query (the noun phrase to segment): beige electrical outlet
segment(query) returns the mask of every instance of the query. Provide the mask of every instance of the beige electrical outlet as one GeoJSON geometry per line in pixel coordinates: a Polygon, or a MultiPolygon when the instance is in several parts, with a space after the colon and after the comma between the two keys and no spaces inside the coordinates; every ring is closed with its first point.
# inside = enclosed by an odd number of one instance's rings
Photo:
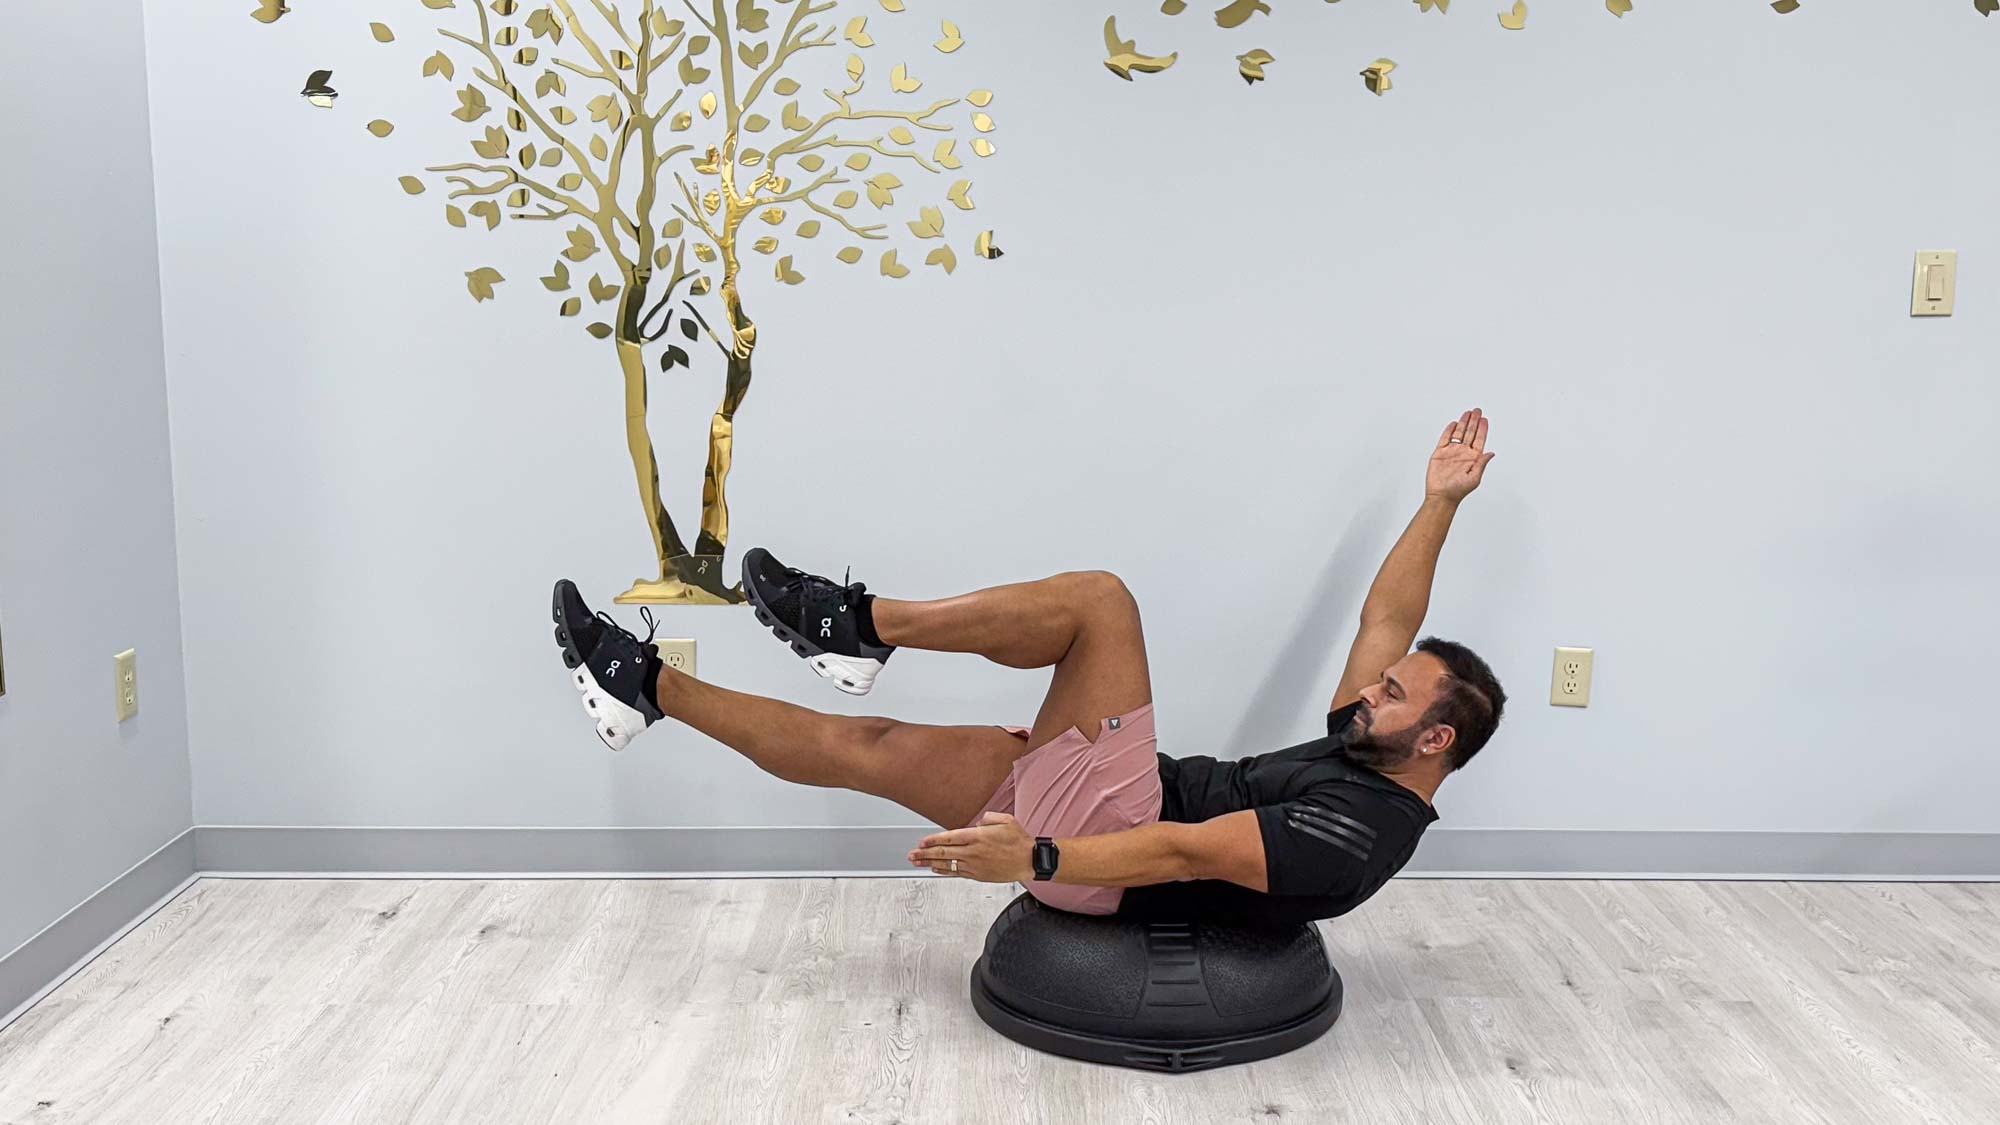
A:
{"type": "Polygon", "coordinates": [[[1588,707],[1593,665],[1594,650],[1587,648],[1557,647],[1550,702],[1553,706],[1588,707]]]}
{"type": "Polygon", "coordinates": [[[692,677],[696,676],[696,643],[694,639],[670,639],[655,640],[655,646],[660,658],[665,665],[692,677]]]}
{"type": "Polygon", "coordinates": [[[1957,251],[1928,251],[1917,253],[1913,280],[1912,317],[1953,316],[1955,302],[1957,251]]]}
{"type": "Polygon", "coordinates": [[[129,649],[114,658],[116,670],[116,704],[118,721],[123,722],[135,717],[138,711],[138,694],[136,672],[136,650],[129,649]]]}

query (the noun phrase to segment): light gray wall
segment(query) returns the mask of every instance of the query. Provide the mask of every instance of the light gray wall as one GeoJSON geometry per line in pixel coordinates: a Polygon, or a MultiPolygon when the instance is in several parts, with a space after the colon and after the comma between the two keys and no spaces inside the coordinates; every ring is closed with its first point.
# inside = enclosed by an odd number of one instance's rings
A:
{"type": "MultiPolygon", "coordinates": [[[[869,6],[877,70],[906,57],[931,92],[993,87],[999,157],[971,163],[978,217],[949,216],[959,245],[990,224],[1008,256],[893,283],[831,262],[837,239],[798,259],[810,282],[787,290],[755,254],[746,293],[761,326],[757,384],[739,420],[734,540],[904,596],[931,596],[1067,568],[1111,567],[1145,605],[1164,749],[1252,754],[1317,732],[1367,579],[1418,499],[1425,452],[1445,419],[1475,403],[1492,412],[1499,458],[1447,547],[1430,626],[1488,654],[1518,700],[1498,743],[1439,799],[1445,825],[1486,828],[1996,832],[2000,765],[1985,716],[1999,491],[1989,459],[1999,325],[2000,26],[1962,4],[1817,0],[1789,18],[1740,0],[1652,2],[1620,21],[1594,3],[1536,4],[1528,32],[1505,33],[1477,6],[1441,18],[1389,0],[1284,6],[1265,32],[1237,36],[1131,4],[1123,30],[1184,56],[1176,71],[1127,86],[1101,69],[1103,5],[953,3],[894,18],[869,6]],[[1958,317],[1922,323],[1907,317],[1912,252],[1963,252],[1958,317]],[[1552,646],[1597,648],[1596,700],[1587,712],[1546,706],[1552,646]],[[1228,57],[1261,44],[1279,56],[1267,85],[1245,88],[1228,57]],[[1381,54],[1401,62],[1389,97],[1367,96],[1354,72],[1381,54]],[[928,48],[940,15],[961,21],[969,44],[949,60],[928,48]]],[[[623,446],[617,370],[535,284],[562,244],[557,229],[450,230],[437,192],[408,199],[394,178],[465,151],[444,83],[417,75],[436,17],[413,6],[388,18],[402,42],[378,47],[354,12],[317,4],[266,29],[238,8],[154,3],[150,32],[198,823],[295,825],[909,825],[913,816],[872,798],[786,786],[687,730],[667,729],[614,756],[595,742],[552,651],[548,583],[566,573],[606,600],[648,559],[623,446]],[[339,108],[315,112],[294,94],[314,67],[335,67],[339,108]],[[487,264],[507,275],[500,302],[474,305],[462,274],[487,264]],[[361,127],[379,115],[399,128],[378,142],[361,127]]],[[[832,710],[940,721],[1026,722],[1044,679],[951,656],[902,653],[873,697],[851,702],[814,679],[740,611],[670,610],[666,633],[697,636],[707,679],[832,710]]],[[[691,523],[716,371],[655,378],[655,413],[674,511],[691,523]]]]}
{"type": "Polygon", "coordinates": [[[0,635],[4,635],[8,693],[0,702],[0,955],[6,954],[186,830],[191,824],[190,788],[141,4],[116,0],[81,11],[65,5],[15,5],[0,45],[0,144],[8,168],[0,183],[0,534],[0,635]],[[128,724],[115,722],[112,656],[129,646],[139,650],[141,710],[128,724]]]}

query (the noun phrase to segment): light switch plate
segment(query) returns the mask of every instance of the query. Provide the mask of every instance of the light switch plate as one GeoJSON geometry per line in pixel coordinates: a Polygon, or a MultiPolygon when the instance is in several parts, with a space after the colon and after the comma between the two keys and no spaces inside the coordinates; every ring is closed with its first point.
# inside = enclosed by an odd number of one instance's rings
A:
{"type": "Polygon", "coordinates": [[[1916,254],[1914,271],[1911,315],[1915,317],[1952,316],[1954,310],[1958,253],[1954,251],[1923,251],[1916,254]]]}
{"type": "Polygon", "coordinates": [[[1551,706],[1588,707],[1595,651],[1587,648],[1558,647],[1552,677],[1551,706]]]}
{"type": "Polygon", "coordinates": [[[692,677],[696,677],[696,643],[694,639],[680,638],[668,638],[655,640],[655,646],[660,658],[665,665],[692,677]]]}
{"type": "Polygon", "coordinates": [[[114,658],[116,671],[116,710],[118,722],[124,722],[136,716],[138,709],[136,670],[136,650],[129,649],[114,658]]]}

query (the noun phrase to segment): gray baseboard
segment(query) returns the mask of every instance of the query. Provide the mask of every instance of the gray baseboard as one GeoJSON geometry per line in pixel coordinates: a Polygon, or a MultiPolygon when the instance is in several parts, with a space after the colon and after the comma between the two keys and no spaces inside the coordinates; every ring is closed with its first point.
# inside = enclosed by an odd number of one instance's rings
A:
{"type": "Polygon", "coordinates": [[[190,828],[0,960],[0,1028],[4,1028],[21,1013],[191,882],[196,874],[196,831],[190,828]]]}
{"type": "MultiPolygon", "coordinates": [[[[647,828],[313,828],[212,826],[197,829],[197,868],[210,874],[335,874],[741,876],[910,874],[901,857],[930,829],[920,826],[858,826],[647,828]]],[[[2000,881],[2000,834],[1573,831],[1438,828],[1429,832],[1405,874],[1432,877],[1572,877],[1767,879],[1914,879],[2000,881]]]]}

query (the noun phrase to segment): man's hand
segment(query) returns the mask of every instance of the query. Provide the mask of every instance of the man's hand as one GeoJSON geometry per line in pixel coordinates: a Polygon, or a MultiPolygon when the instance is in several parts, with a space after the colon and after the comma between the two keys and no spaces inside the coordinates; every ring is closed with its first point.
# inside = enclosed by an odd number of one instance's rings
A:
{"type": "Polygon", "coordinates": [[[1495,455],[1485,451],[1489,422],[1476,407],[1446,427],[1430,460],[1427,473],[1426,496],[1458,503],[1479,486],[1485,468],[1495,455]]]}
{"type": "Polygon", "coordinates": [[[978,826],[947,831],[927,836],[908,857],[913,866],[930,867],[935,873],[995,883],[1024,882],[1033,880],[1033,837],[1009,814],[989,811],[978,826]],[[958,870],[952,870],[954,860],[958,870]]]}

